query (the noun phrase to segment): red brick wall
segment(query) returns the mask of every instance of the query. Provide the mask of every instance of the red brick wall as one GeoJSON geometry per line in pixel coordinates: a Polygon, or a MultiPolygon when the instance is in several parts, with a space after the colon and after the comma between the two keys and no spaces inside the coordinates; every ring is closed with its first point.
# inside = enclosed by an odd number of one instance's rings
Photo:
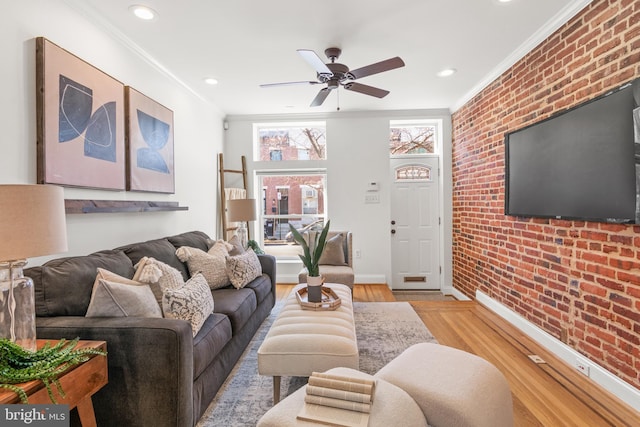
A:
{"type": "Polygon", "coordinates": [[[636,0],[596,0],[453,114],[453,231],[454,287],[473,298],[477,289],[484,292],[634,386],[640,389],[640,226],[508,217],[504,215],[504,134],[540,120],[554,113],[592,98],[640,75],[640,2],[636,0]]]}

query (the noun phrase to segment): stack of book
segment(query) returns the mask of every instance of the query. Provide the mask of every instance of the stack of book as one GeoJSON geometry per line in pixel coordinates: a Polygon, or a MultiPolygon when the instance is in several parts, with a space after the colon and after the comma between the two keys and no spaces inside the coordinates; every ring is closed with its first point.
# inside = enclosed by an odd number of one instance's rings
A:
{"type": "Polygon", "coordinates": [[[303,420],[316,422],[329,425],[351,427],[367,427],[375,388],[375,381],[373,380],[314,372],[309,379],[306,389],[305,403],[297,418],[303,420]]]}

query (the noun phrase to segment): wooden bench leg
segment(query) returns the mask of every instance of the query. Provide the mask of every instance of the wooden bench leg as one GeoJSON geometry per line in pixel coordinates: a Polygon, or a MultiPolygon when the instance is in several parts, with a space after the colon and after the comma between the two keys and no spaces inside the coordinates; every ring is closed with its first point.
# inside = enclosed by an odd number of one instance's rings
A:
{"type": "Polygon", "coordinates": [[[279,402],[280,398],[280,392],[281,376],[273,376],[273,404],[275,405],[279,402]]]}

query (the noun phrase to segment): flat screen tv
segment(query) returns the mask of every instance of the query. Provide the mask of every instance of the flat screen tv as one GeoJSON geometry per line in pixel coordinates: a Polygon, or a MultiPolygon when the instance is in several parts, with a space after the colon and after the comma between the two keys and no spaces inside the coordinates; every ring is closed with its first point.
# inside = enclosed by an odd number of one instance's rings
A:
{"type": "Polygon", "coordinates": [[[506,185],[505,214],[510,216],[535,217],[619,223],[640,223],[639,195],[640,177],[640,78],[590,101],[537,123],[509,133],[505,137],[505,181],[506,185]]]}

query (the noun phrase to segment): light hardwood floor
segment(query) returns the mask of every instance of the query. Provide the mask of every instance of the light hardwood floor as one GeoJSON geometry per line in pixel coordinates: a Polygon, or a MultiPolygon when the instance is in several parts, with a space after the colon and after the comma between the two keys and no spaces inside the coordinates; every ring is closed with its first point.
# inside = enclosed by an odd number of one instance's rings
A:
{"type": "MultiPolygon", "coordinates": [[[[484,358],[496,366],[506,377],[511,387],[514,405],[515,426],[547,426],[551,427],[570,426],[584,427],[617,426],[640,426],[640,414],[630,407],[554,356],[514,327],[476,301],[414,301],[410,303],[439,343],[464,350],[484,358]],[[540,356],[546,363],[537,365],[527,357],[532,354],[540,356]]],[[[386,285],[355,285],[354,290],[354,301],[369,302],[395,301],[393,294],[386,285]]],[[[278,297],[284,299],[294,285],[278,285],[278,297]]]]}

